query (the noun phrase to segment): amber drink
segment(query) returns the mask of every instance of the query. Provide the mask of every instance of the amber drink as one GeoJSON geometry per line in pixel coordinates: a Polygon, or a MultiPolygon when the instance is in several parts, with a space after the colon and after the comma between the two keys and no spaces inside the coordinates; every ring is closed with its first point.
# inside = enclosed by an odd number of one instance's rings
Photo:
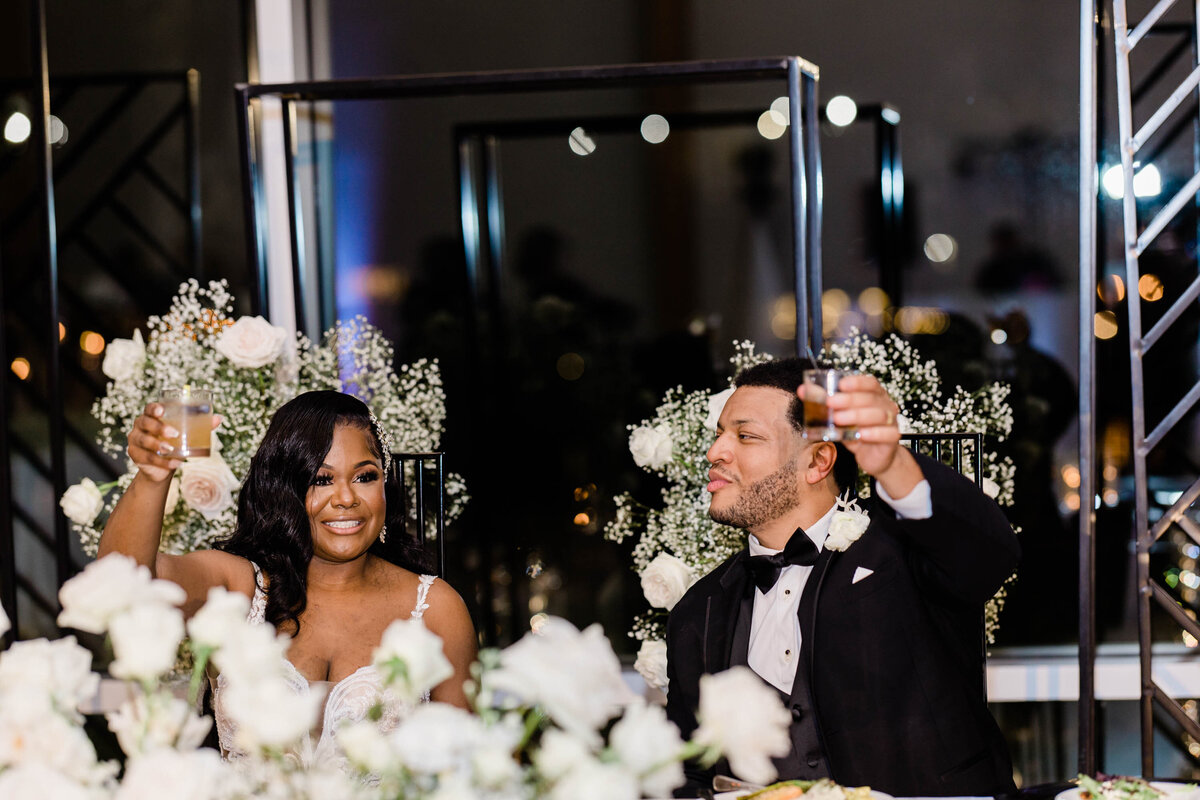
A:
{"type": "Polygon", "coordinates": [[[212,411],[212,391],[185,386],[179,388],[171,388],[163,391],[160,401],[164,409],[162,421],[179,432],[179,436],[165,440],[175,448],[171,455],[183,458],[211,456],[212,411]]]}
{"type": "Polygon", "coordinates": [[[806,438],[824,441],[852,440],[857,438],[857,430],[852,427],[840,427],[835,425],[826,402],[828,396],[838,391],[838,384],[841,379],[854,373],[846,370],[828,369],[812,369],[804,371],[805,393],[803,403],[805,434],[806,438]]]}

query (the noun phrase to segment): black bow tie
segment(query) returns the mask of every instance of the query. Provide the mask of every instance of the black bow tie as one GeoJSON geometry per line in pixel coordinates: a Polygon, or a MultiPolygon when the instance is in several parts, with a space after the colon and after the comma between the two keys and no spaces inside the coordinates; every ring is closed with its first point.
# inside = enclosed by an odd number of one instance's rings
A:
{"type": "Polygon", "coordinates": [[[810,566],[817,561],[819,554],[817,547],[802,528],[798,528],[790,538],[783,551],[769,555],[748,556],[743,561],[750,579],[759,590],[765,594],[775,585],[784,566],[791,565],[799,565],[810,566]]]}

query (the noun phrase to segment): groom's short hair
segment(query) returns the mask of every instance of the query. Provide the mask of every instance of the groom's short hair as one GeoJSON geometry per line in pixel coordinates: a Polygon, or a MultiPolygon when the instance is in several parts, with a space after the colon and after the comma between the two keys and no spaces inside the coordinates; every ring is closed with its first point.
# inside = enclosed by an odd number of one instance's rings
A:
{"type": "MultiPolygon", "coordinates": [[[[747,368],[734,377],[734,387],[766,387],[779,389],[792,395],[787,413],[788,419],[794,430],[804,431],[803,403],[795,393],[803,381],[804,370],[813,368],[813,363],[808,358],[791,357],[766,361],[747,368]]],[[[833,476],[839,490],[850,489],[851,495],[857,494],[858,467],[854,455],[840,443],[835,443],[836,455],[833,471],[833,476]]]]}

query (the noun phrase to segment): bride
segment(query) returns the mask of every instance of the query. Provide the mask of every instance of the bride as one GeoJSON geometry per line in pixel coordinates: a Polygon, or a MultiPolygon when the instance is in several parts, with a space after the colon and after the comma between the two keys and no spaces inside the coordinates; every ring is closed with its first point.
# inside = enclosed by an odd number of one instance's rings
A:
{"type": "MultiPolygon", "coordinates": [[[[149,403],[129,434],[127,453],[140,469],[110,516],[99,545],[99,556],[118,551],[148,567],[155,576],[176,582],[187,592],[184,613],[189,616],[202,606],[211,587],[220,586],[251,598],[250,620],[268,623],[291,637],[285,667],[296,692],[327,691],[323,716],[311,742],[317,754],[334,752],[334,732],[341,721],[365,719],[382,684],[370,661],[386,627],[397,618],[422,618],[429,629],[440,636],[455,673],[432,690],[431,699],[466,708],[463,685],[476,652],[476,636],[463,600],[447,583],[421,572],[422,554],[414,541],[405,535],[397,481],[389,480],[390,455],[380,428],[363,402],[351,396],[327,390],[304,393],[282,406],[272,420],[241,487],[235,532],[214,549],[173,556],[158,551],[167,493],[175,470],[182,465],[165,439],[174,434],[162,420],[162,406],[149,403]]],[[[223,708],[220,676],[215,676],[213,705],[222,752],[228,759],[244,755],[235,742],[236,727],[223,708]]],[[[399,710],[393,709],[378,724],[390,728],[399,722],[399,710]]]]}

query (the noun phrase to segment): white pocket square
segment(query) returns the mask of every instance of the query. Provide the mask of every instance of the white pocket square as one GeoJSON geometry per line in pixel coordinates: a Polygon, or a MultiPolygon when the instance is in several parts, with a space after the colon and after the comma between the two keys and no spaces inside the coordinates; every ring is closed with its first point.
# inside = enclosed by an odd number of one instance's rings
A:
{"type": "Polygon", "coordinates": [[[852,580],[852,584],[855,584],[872,575],[874,571],[871,569],[860,566],[858,566],[854,574],[852,580]]]}

